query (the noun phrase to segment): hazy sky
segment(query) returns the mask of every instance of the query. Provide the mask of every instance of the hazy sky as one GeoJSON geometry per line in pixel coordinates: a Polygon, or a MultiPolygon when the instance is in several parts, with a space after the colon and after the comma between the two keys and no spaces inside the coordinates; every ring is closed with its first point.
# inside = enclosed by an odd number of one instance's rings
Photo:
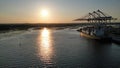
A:
{"type": "Polygon", "coordinates": [[[108,14],[112,15],[113,17],[120,18],[120,0],[0,0],[0,23],[16,23],[20,22],[22,23],[26,22],[24,23],[37,22],[41,22],[39,23],[45,22],[50,23],[50,22],[55,23],[72,22],[73,19],[78,18],[85,15],[89,12],[91,12],[95,10],[98,10],[99,9],[108,14]],[[42,10],[46,10],[48,12],[48,16],[43,17],[41,16],[41,12],[42,10]]]}

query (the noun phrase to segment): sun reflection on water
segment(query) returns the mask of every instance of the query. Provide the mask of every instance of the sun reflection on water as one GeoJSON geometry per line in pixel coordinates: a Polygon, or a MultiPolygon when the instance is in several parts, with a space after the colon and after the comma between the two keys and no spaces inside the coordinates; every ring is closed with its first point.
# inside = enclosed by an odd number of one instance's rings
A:
{"type": "Polygon", "coordinates": [[[40,59],[44,64],[44,65],[48,66],[46,65],[52,65],[53,64],[52,60],[53,56],[53,43],[51,35],[51,31],[49,29],[45,28],[41,30],[40,31],[40,35],[39,33],[37,44],[38,42],[38,54],[40,58],[40,59]]]}

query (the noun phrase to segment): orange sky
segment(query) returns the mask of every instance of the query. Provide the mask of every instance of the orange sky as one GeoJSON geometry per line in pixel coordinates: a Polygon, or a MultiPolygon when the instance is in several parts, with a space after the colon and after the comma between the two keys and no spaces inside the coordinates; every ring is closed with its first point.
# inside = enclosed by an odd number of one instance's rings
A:
{"type": "Polygon", "coordinates": [[[79,18],[85,15],[90,12],[95,11],[99,9],[108,14],[119,19],[120,17],[120,13],[119,15],[120,9],[120,3],[119,5],[120,1],[120,0],[112,0],[108,1],[102,0],[83,0],[85,1],[81,0],[0,0],[0,11],[1,9],[0,16],[0,23],[69,23],[74,22],[71,20],[78,18],[79,18]],[[48,13],[49,14],[43,17],[41,13],[44,8],[48,13]]]}

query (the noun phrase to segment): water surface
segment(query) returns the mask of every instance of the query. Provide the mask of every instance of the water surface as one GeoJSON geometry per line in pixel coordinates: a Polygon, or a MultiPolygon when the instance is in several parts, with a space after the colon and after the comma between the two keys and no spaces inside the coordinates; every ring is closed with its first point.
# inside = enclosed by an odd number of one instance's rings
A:
{"type": "MultiPolygon", "coordinates": [[[[41,29],[35,30],[30,30],[23,32],[15,34],[12,36],[8,36],[4,39],[0,39],[0,68],[13,68],[11,67],[20,68],[27,68],[31,67],[36,68],[54,68],[93,68],[119,68],[120,66],[120,45],[110,42],[105,43],[94,40],[88,39],[80,36],[80,33],[78,32],[74,29],[67,28],[63,29],[58,29],[45,28],[41,29]]],[[[11,32],[10,34],[12,34],[11,32]]]]}

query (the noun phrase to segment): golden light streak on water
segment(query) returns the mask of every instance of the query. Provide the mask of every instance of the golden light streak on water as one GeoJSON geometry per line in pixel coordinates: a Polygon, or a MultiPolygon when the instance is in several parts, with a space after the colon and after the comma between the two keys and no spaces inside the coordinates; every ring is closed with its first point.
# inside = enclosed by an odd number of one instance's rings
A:
{"type": "Polygon", "coordinates": [[[40,60],[44,63],[45,67],[53,64],[52,60],[53,56],[53,43],[51,35],[51,31],[49,29],[45,28],[39,31],[41,32],[39,32],[40,34],[39,33],[37,44],[38,42],[38,54],[40,58],[40,60]]]}

